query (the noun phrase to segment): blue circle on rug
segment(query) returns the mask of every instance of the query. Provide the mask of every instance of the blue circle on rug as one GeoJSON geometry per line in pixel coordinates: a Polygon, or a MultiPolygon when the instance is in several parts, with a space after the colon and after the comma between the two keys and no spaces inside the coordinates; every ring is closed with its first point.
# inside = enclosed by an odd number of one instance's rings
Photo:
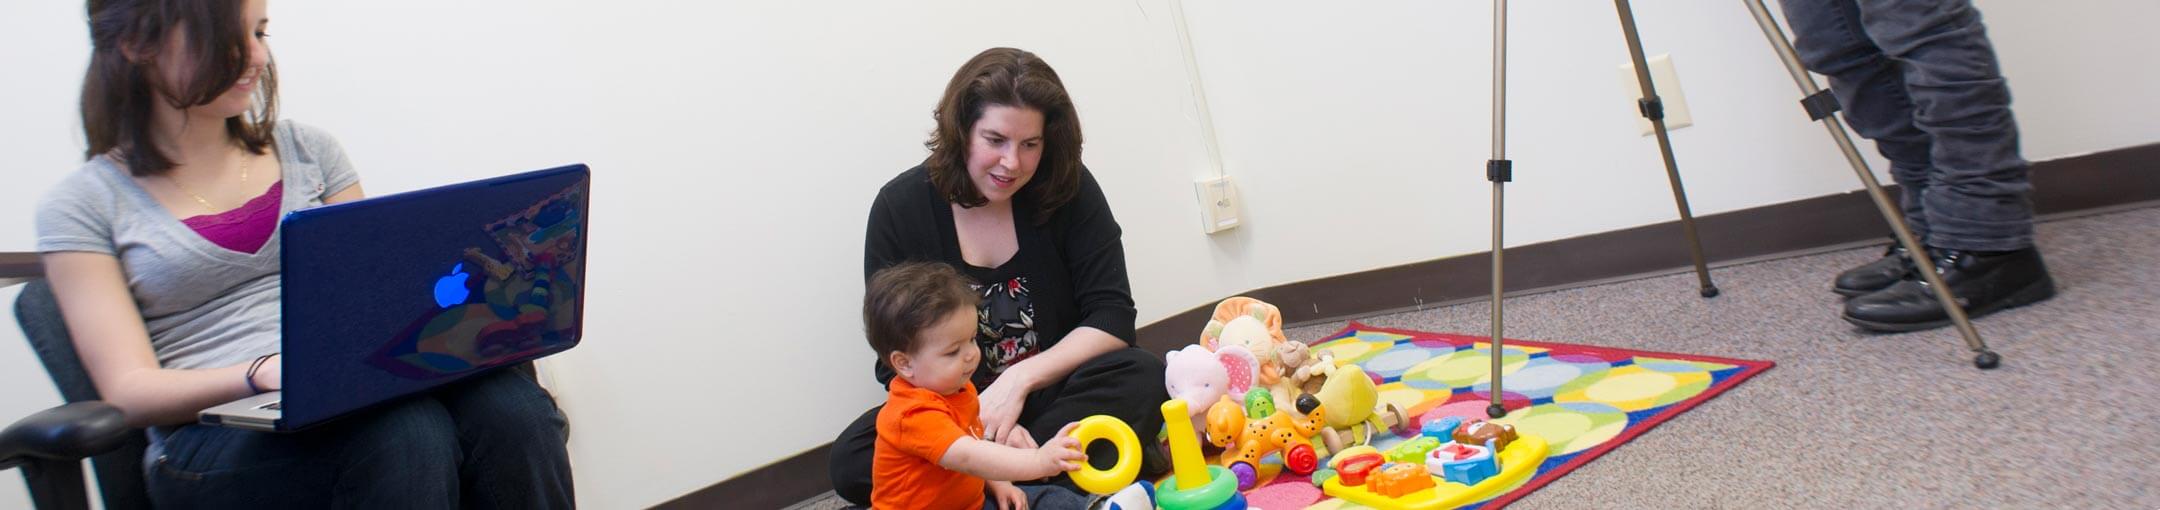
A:
{"type": "Polygon", "coordinates": [[[1401,340],[1411,338],[1407,335],[1359,330],[1349,337],[1362,341],[1392,343],[1401,340]]]}
{"type": "Polygon", "coordinates": [[[1644,362],[1639,357],[1637,365],[1647,370],[1665,373],[1699,373],[1709,371],[1704,367],[1690,363],[1661,360],[1644,362]]]}
{"type": "MultiPolygon", "coordinates": [[[[1584,378],[1596,378],[1609,369],[1609,365],[1601,362],[1578,363],[1547,357],[1531,358],[1520,368],[1504,374],[1503,382],[1509,393],[1519,393],[1533,400],[1550,399],[1567,383],[1584,378]]],[[[1488,391],[1491,384],[1487,381],[1471,385],[1473,391],[1488,391]]]]}
{"type": "Polygon", "coordinates": [[[1409,377],[1407,376],[1397,380],[1406,386],[1417,389],[1426,390],[1453,390],[1454,386],[1444,382],[1427,378],[1415,377],[1409,377]]]}
{"type": "Polygon", "coordinates": [[[1576,352],[1554,353],[1549,356],[1560,361],[1574,363],[1595,363],[1609,366],[1614,362],[1631,359],[1631,356],[1621,355],[1602,355],[1594,353],[1576,352]]]}
{"type": "MultiPolygon", "coordinates": [[[[1368,372],[1386,378],[1391,378],[1400,376],[1407,370],[1416,365],[1433,357],[1437,353],[1427,349],[1397,345],[1397,347],[1360,362],[1368,372]]],[[[1442,351],[1437,354],[1446,354],[1453,351],[1442,351]]]]}
{"type": "Polygon", "coordinates": [[[1431,349],[1443,349],[1450,352],[1457,348],[1456,344],[1445,339],[1437,338],[1413,338],[1409,343],[1419,347],[1431,349]]]}

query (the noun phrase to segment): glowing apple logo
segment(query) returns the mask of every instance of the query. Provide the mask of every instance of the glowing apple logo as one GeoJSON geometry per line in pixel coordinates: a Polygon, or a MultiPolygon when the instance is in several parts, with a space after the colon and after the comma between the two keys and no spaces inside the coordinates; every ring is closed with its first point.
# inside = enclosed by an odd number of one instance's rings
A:
{"type": "Polygon", "coordinates": [[[469,296],[469,291],[466,284],[469,275],[464,271],[463,264],[459,263],[453,269],[450,275],[438,279],[434,288],[435,299],[440,307],[447,309],[464,303],[469,296]]]}

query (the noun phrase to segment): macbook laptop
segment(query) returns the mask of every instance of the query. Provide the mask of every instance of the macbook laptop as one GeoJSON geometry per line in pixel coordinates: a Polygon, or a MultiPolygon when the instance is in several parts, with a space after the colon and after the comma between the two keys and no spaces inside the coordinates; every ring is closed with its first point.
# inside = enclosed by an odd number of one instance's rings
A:
{"type": "Polygon", "coordinates": [[[581,340],[590,170],[581,164],[293,211],[282,222],[282,389],[200,411],[200,423],[268,431],[298,431],[340,416],[506,366],[522,363],[569,349],[581,340]]]}

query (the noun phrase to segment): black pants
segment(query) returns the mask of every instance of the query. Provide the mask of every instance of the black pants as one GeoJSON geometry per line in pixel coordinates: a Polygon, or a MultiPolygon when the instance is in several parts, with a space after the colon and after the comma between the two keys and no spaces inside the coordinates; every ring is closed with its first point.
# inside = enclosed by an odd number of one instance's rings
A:
{"type": "Polygon", "coordinates": [[[574,508],[573,479],[566,448],[568,423],[550,395],[525,375],[508,370],[500,370],[307,430],[283,434],[199,425],[181,425],[163,437],[164,452],[146,466],[145,478],[154,503],[160,508],[479,508],[528,509],[574,508]]]}
{"type": "MultiPolygon", "coordinates": [[[[1159,406],[1168,399],[1164,378],[1165,365],[1161,359],[1136,347],[1113,351],[1082,363],[1066,378],[1029,394],[1018,421],[1038,443],[1046,442],[1065,425],[1091,415],[1106,414],[1123,419],[1142,439],[1144,455],[1143,475],[1154,476],[1167,469],[1168,461],[1153,439],[1164,423],[1159,406]]],[[[882,405],[869,410],[845,429],[831,446],[831,477],[837,495],[856,505],[869,505],[872,483],[872,462],[876,439],[876,419],[882,405]]],[[[1088,450],[1091,465],[1107,466],[1116,461],[1115,449],[1107,442],[1098,442],[1088,450]]],[[[1072,487],[1068,477],[1058,476],[1052,483],[1072,487]]]]}

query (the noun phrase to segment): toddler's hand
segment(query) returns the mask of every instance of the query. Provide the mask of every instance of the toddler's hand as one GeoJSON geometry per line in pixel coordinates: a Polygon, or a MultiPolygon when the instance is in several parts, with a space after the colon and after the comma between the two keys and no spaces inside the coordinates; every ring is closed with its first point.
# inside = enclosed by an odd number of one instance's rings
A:
{"type": "Polygon", "coordinates": [[[987,484],[989,495],[996,503],[998,510],[1029,510],[1026,494],[1009,482],[994,481],[987,484]]]}
{"type": "Polygon", "coordinates": [[[1086,459],[1085,453],[1080,450],[1081,446],[1071,433],[1078,423],[1070,423],[1065,426],[1051,439],[1043,444],[1036,450],[1037,458],[1041,460],[1045,469],[1044,477],[1053,476],[1059,473],[1078,470],[1086,459]]]}

